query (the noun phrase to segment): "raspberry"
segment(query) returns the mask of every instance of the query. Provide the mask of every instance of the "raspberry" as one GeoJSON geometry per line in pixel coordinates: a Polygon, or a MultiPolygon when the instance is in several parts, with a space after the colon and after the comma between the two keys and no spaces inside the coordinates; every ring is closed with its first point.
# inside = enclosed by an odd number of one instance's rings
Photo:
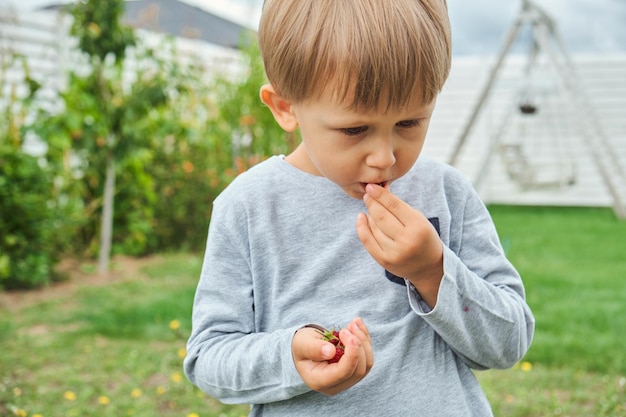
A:
{"type": "Polygon", "coordinates": [[[345,346],[341,341],[339,337],[339,331],[335,329],[331,329],[324,332],[323,333],[324,340],[329,342],[333,344],[336,348],[336,352],[334,357],[327,362],[329,363],[334,363],[338,362],[343,355],[345,351],[345,346]]]}
{"type": "Polygon", "coordinates": [[[337,346],[335,355],[332,359],[328,360],[328,363],[335,363],[339,362],[339,361],[344,354],[344,348],[340,346],[337,346]]]}

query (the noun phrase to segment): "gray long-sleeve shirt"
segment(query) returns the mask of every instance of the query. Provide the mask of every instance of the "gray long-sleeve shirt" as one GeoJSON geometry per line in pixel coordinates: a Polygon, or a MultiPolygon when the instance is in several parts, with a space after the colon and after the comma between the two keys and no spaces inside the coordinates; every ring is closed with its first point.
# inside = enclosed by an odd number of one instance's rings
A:
{"type": "Polygon", "coordinates": [[[438,231],[444,246],[444,273],[435,307],[430,311],[407,281],[389,274],[371,258],[358,239],[355,225],[358,212],[365,211],[364,202],[351,198],[329,180],[302,172],[275,156],[239,176],[214,202],[205,258],[193,308],[193,328],[184,365],[187,376],[204,391],[226,403],[253,404],[251,416],[492,416],[491,409],[471,369],[508,368],[524,356],[533,337],[534,319],[524,299],[524,288],[518,273],[506,259],[489,213],[467,181],[455,169],[422,156],[408,173],[391,185],[391,192],[423,213],[438,231]],[[294,331],[306,323],[317,323],[326,327],[343,326],[357,316],[362,317],[371,334],[375,363],[369,374],[353,387],[331,398],[310,390],[298,374],[292,359],[291,344],[294,331]]]}

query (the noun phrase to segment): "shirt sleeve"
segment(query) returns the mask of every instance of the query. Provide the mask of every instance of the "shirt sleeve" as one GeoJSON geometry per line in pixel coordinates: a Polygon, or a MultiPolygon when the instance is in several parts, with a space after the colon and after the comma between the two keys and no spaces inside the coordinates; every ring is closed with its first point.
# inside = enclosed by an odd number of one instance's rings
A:
{"type": "Polygon", "coordinates": [[[416,289],[407,283],[409,301],[413,310],[431,325],[439,336],[471,367],[476,369],[499,368],[509,368],[522,358],[530,346],[534,332],[534,318],[525,300],[525,294],[521,277],[506,257],[500,243],[497,232],[488,211],[473,190],[468,190],[466,203],[459,216],[451,216],[460,219],[460,223],[451,226],[450,241],[444,245],[444,275],[439,289],[437,302],[432,310],[423,302],[416,289]]]}
{"type": "Polygon", "coordinates": [[[230,210],[222,210],[217,206],[213,213],[202,271],[194,302],[192,317],[192,332],[187,344],[187,355],[184,361],[184,369],[188,378],[203,391],[225,403],[241,404],[264,403],[284,400],[310,390],[299,376],[292,358],[291,347],[292,338],[297,328],[287,328],[269,332],[260,332],[255,328],[252,277],[250,270],[248,249],[245,239],[246,233],[242,226],[246,223],[237,220],[230,210]]]}

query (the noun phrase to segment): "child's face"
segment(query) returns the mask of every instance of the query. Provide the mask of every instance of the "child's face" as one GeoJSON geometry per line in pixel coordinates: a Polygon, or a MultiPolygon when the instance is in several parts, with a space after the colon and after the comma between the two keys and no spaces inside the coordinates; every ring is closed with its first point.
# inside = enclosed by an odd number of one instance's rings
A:
{"type": "Polygon", "coordinates": [[[298,123],[302,137],[302,145],[291,155],[287,158],[289,162],[306,172],[326,177],[341,187],[349,196],[359,199],[363,197],[366,184],[375,183],[388,187],[391,182],[406,174],[416,161],[422,149],[435,102],[423,106],[417,97],[414,102],[402,109],[376,110],[361,112],[352,110],[332,99],[329,93],[319,99],[291,105],[291,109],[298,123]]]}

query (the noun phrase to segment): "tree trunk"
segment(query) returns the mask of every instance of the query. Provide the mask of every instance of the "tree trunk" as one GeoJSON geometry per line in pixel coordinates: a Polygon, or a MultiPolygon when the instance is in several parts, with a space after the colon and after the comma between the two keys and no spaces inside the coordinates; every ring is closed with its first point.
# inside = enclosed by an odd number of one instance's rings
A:
{"type": "Polygon", "coordinates": [[[101,234],[98,267],[98,273],[103,274],[108,272],[109,266],[112,239],[113,225],[114,198],[115,188],[115,159],[113,152],[109,152],[107,159],[106,175],[104,193],[103,209],[101,221],[101,234]]]}

